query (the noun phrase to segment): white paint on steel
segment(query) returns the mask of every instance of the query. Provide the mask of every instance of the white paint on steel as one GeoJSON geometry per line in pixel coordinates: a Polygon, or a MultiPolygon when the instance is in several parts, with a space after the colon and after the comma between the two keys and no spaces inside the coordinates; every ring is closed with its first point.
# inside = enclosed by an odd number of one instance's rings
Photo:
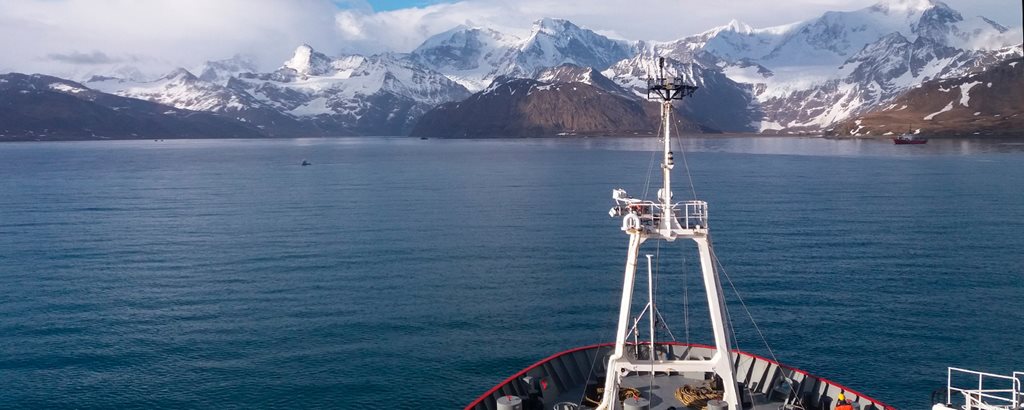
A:
{"type": "MultiPolygon", "coordinates": [[[[671,179],[672,161],[670,128],[672,106],[670,100],[662,103],[661,117],[663,129],[663,184],[656,202],[631,198],[621,189],[613,190],[612,196],[618,205],[609,210],[609,216],[623,216],[622,230],[630,236],[614,351],[608,360],[604,392],[598,410],[614,410],[619,406],[618,393],[621,378],[629,372],[641,371],[639,366],[646,365],[644,370],[712,372],[722,379],[724,389],[723,398],[730,410],[740,410],[739,396],[730,349],[730,338],[727,328],[728,314],[724,304],[724,298],[720,280],[714,266],[708,238],[708,214],[706,202],[697,200],[672,203],[671,179]],[[706,292],[716,351],[710,360],[680,359],[657,360],[655,348],[655,314],[651,260],[648,254],[648,304],[644,309],[650,317],[651,354],[650,363],[640,364],[625,356],[625,344],[630,332],[632,294],[634,289],[639,246],[648,239],[674,241],[680,238],[688,238],[695,241],[699,252],[703,279],[706,292]],[[682,226],[679,222],[680,215],[685,222],[682,226]]],[[[632,329],[634,333],[640,317],[633,321],[632,329]]]]}
{"type": "Polygon", "coordinates": [[[662,211],[661,229],[666,231],[674,228],[670,223],[674,220],[671,203],[672,199],[671,182],[671,170],[673,166],[670,160],[671,151],[670,142],[671,138],[670,131],[670,118],[672,107],[671,100],[663,102],[661,116],[664,128],[663,133],[663,161],[662,165],[663,177],[663,186],[659,192],[663,208],[662,211]]]}
{"type": "MultiPolygon", "coordinates": [[[[631,304],[635,278],[637,256],[640,245],[644,240],[638,231],[631,231],[624,277],[624,281],[619,314],[615,348],[609,359],[610,364],[614,363],[623,358],[631,304]]],[[[604,395],[598,409],[612,409],[613,398],[618,398],[619,370],[614,366],[609,365],[607,370],[604,395]]]]}
{"type": "Polygon", "coordinates": [[[947,404],[952,404],[953,392],[960,393],[964,398],[964,410],[989,410],[1018,409],[1023,404],[1021,400],[1024,396],[1022,392],[1022,378],[1024,378],[1024,372],[1014,372],[1010,375],[995,374],[953,367],[949,367],[947,371],[947,404]],[[962,384],[954,385],[954,376],[959,374],[962,381],[966,375],[977,379],[977,385],[968,387],[962,384]],[[993,388],[994,383],[1001,383],[1000,388],[993,388]]]}
{"type": "Polygon", "coordinates": [[[732,356],[729,352],[730,340],[726,327],[727,312],[724,303],[724,296],[720,281],[711,259],[709,244],[706,237],[693,238],[697,243],[707,298],[716,348],[716,353],[711,360],[715,373],[722,378],[724,390],[723,400],[730,404],[730,409],[739,410],[738,401],[739,396],[735,378],[732,356]]]}
{"type": "Polygon", "coordinates": [[[647,260],[648,292],[648,304],[649,310],[648,314],[649,320],[650,349],[650,359],[652,363],[656,360],[655,339],[655,331],[656,307],[654,301],[653,292],[652,255],[648,254],[646,256],[647,260]]]}

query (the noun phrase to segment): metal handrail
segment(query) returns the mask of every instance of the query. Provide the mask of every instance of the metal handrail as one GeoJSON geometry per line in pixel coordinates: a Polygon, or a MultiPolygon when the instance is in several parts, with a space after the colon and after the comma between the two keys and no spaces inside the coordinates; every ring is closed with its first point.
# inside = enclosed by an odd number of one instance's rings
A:
{"type": "MultiPolygon", "coordinates": [[[[689,227],[690,219],[695,219],[701,226],[706,228],[708,223],[708,209],[707,202],[696,200],[688,201],[683,203],[684,207],[685,222],[685,226],[689,227]]],[[[673,208],[678,207],[679,203],[673,204],[673,208]]]]}
{"type": "Polygon", "coordinates": [[[947,371],[947,403],[952,403],[952,393],[955,391],[964,395],[965,403],[968,410],[978,406],[975,405],[986,404],[980,399],[985,398],[1008,403],[1015,409],[1019,407],[1022,403],[1021,399],[1024,397],[1021,392],[1021,380],[1020,376],[1024,376],[1024,372],[1013,372],[1012,376],[989,373],[953,367],[949,367],[947,371]],[[977,376],[978,383],[976,389],[971,388],[953,387],[953,373],[959,373],[977,376]],[[984,388],[984,382],[986,377],[1002,380],[1010,382],[1011,387],[1007,389],[1002,389],[984,388]],[[1009,397],[1006,397],[1005,393],[1009,393],[1009,397]],[[1004,393],[1004,395],[996,395],[999,393],[1004,393]]]}
{"type": "MultiPolygon", "coordinates": [[[[690,221],[694,221],[703,227],[707,227],[708,215],[708,207],[705,201],[694,200],[672,204],[670,208],[673,212],[676,218],[682,218],[684,222],[684,226],[690,227],[690,221]]],[[[635,211],[642,221],[658,220],[664,212],[665,207],[660,203],[652,201],[636,201],[625,206],[635,211]]]]}
{"type": "Polygon", "coordinates": [[[1015,380],[1017,385],[1015,394],[1016,400],[1016,405],[1019,406],[1024,405],[1024,387],[1024,372],[1015,371],[1011,374],[1015,380]]]}

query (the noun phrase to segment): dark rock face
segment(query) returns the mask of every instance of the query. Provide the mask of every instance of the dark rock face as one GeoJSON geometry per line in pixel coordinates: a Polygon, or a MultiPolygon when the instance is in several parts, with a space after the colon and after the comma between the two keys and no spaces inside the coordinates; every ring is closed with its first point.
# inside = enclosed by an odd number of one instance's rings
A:
{"type": "Polygon", "coordinates": [[[679,105],[678,109],[682,115],[706,128],[724,132],[758,132],[755,125],[763,115],[760,104],[752,97],[752,86],[734,82],[721,72],[716,70],[705,70],[697,67],[692,70],[700,77],[699,86],[691,98],[686,98],[679,105]]]}
{"type": "Polygon", "coordinates": [[[663,74],[656,65],[657,56],[642,54],[631,59],[621,61],[611,67],[608,71],[616,83],[629,90],[633,95],[646,97],[647,84],[646,79],[663,75],[667,77],[679,77],[698,88],[691,98],[687,98],[676,104],[680,113],[690,121],[699,124],[705,129],[727,132],[754,132],[758,131],[755,125],[763,115],[760,104],[754,99],[752,85],[735,83],[719,70],[705,67],[698,62],[683,62],[667,57],[663,74]]]}
{"type": "MultiPolygon", "coordinates": [[[[612,92],[584,82],[543,82],[531,79],[516,79],[501,77],[486,89],[461,102],[444,104],[425,114],[412,131],[412,136],[435,137],[536,137],[563,135],[601,136],[608,135],[624,136],[657,134],[659,109],[657,104],[626,96],[624,90],[612,92]]],[[[709,130],[684,119],[680,121],[684,130],[701,132],[709,130]]],[[[614,84],[605,79],[596,83],[614,84]]]]}
{"type": "Polygon", "coordinates": [[[583,67],[572,64],[563,64],[556,67],[549,68],[541,71],[534,79],[546,83],[583,83],[588,84],[606,92],[628,98],[636,98],[636,96],[596,70],[590,67],[583,67]]]}
{"type": "Polygon", "coordinates": [[[156,138],[254,138],[267,136],[255,128],[219,115],[182,110],[159,104],[97,92],[77,83],[48,76],[11,73],[0,76],[0,141],[39,140],[78,140],[156,138]]]}
{"type": "Polygon", "coordinates": [[[1020,135],[1024,130],[1024,85],[1024,59],[1016,58],[991,66],[986,70],[957,78],[929,81],[902,93],[885,106],[839,124],[829,133],[838,137],[881,136],[905,133],[908,129],[917,130],[923,136],[950,135],[1020,135]]]}

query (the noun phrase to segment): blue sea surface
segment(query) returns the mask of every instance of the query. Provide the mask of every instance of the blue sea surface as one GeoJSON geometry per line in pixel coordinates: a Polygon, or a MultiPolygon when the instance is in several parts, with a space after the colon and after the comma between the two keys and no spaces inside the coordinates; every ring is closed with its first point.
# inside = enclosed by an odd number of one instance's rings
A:
{"type": "MultiPolygon", "coordinates": [[[[349,139],[135,141],[0,144],[0,408],[460,408],[507,376],[557,351],[613,339],[627,238],[607,213],[613,187],[653,198],[659,174],[651,156],[655,141],[628,139],[436,140],[355,138],[349,139]]],[[[1024,144],[998,140],[934,140],[923,146],[896,146],[887,141],[759,137],[685,139],[685,159],[676,151],[675,198],[708,200],[715,251],[778,359],[904,409],[928,409],[931,390],[945,386],[947,365],[999,372],[1024,369],[1024,144]]],[[[643,248],[658,257],[659,308],[677,341],[711,342],[691,243],[679,242],[643,248]]],[[[730,286],[727,295],[740,349],[769,354],[730,286]]]]}

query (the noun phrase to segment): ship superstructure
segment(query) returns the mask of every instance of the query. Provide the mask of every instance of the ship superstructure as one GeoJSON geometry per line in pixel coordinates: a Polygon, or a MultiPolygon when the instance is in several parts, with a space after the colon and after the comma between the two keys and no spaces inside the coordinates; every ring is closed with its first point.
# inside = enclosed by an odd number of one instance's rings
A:
{"type": "MultiPolygon", "coordinates": [[[[672,189],[672,172],[676,165],[672,144],[673,102],[689,97],[697,89],[680,78],[664,76],[664,59],[659,59],[659,76],[648,80],[648,97],[660,104],[661,122],[659,130],[661,185],[654,200],[630,197],[624,189],[612,190],[615,205],[609,212],[610,216],[621,219],[621,229],[629,238],[614,342],[574,349],[551,356],[507,379],[470,404],[466,409],[511,410],[551,409],[562,410],[645,410],[692,409],[727,410],[831,409],[838,408],[889,409],[887,405],[836,383],[781,364],[775,360],[733,349],[730,321],[717,262],[710,238],[708,203],[697,199],[675,202],[672,189]],[[699,256],[700,272],[707,302],[713,346],[657,340],[657,327],[663,324],[656,302],[651,255],[646,256],[647,302],[636,317],[633,311],[637,272],[642,263],[641,246],[650,241],[674,242],[678,240],[692,240],[699,256]],[[641,342],[641,332],[646,332],[647,338],[641,342]]],[[[683,165],[689,170],[683,155],[683,165]]]]}

